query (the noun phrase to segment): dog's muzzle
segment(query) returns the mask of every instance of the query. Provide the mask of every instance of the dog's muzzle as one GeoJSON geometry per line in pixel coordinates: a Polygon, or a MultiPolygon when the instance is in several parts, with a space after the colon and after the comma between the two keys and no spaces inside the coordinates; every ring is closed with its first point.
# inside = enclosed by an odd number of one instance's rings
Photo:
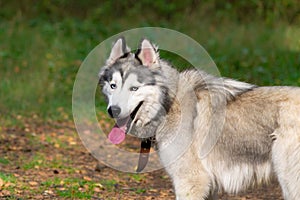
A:
{"type": "Polygon", "coordinates": [[[107,111],[112,118],[118,118],[118,116],[119,116],[121,112],[121,108],[118,106],[110,106],[107,111]]]}

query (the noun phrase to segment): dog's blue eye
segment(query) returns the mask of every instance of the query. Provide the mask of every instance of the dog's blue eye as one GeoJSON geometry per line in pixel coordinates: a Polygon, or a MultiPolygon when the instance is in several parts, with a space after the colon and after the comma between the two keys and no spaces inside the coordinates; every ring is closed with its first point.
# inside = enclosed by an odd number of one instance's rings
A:
{"type": "Polygon", "coordinates": [[[130,87],[130,91],[137,91],[138,89],[138,87],[130,87]]]}
{"type": "Polygon", "coordinates": [[[111,89],[115,89],[117,87],[116,84],[112,84],[114,83],[110,84],[111,89]]]}

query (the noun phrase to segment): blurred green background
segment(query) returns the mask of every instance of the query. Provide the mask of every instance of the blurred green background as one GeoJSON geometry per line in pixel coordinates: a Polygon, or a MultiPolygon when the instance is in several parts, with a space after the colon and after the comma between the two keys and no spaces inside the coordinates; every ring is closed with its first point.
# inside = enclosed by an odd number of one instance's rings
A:
{"type": "Polygon", "coordinates": [[[9,1],[0,0],[0,119],[6,123],[14,123],[18,116],[32,117],[37,116],[44,120],[72,120],[71,106],[72,100],[72,89],[76,74],[81,63],[91,50],[102,41],[119,32],[138,27],[154,26],[174,29],[190,36],[200,43],[208,52],[216,63],[222,75],[260,85],[300,85],[300,4],[298,0],[277,0],[273,1],[265,0],[233,0],[227,1],[219,0],[153,1],[149,0],[129,1],[120,0],[114,1],[101,1],[87,0],[83,1],[67,0],[13,0],[9,1]]]}

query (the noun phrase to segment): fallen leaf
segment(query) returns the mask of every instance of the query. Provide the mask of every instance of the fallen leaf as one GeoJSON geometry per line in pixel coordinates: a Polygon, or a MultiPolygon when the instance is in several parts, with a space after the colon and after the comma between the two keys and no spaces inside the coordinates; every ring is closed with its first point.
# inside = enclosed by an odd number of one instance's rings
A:
{"type": "Polygon", "coordinates": [[[83,186],[85,190],[88,190],[89,189],[89,185],[87,184],[86,184],[83,186]]]}
{"type": "Polygon", "coordinates": [[[59,188],[58,189],[58,190],[63,191],[65,191],[67,189],[63,187],[59,188]]]}
{"type": "Polygon", "coordinates": [[[4,185],[5,188],[6,186],[6,188],[11,186],[15,186],[16,185],[10,182],[6,182],[4,185]]]}
{"type": "Polygon", "coordinates": [[[15,73],[19,73],[20,71],[20,70],[19,66],[15,66],[14,71],[15,73]]]}
{"type": "Polygon", "coordinates": [[[83,179],[87,181],[91,181],[92,179],[90,177],[84,176],[83,179]]]}
{"type": "Polygon", "coordinates": [[[52,190],[46,190],[42,193],[44,194],[47,195],[51,195],[54,194],[52,190]]]}
{"type": "Polygon", "coordinates": [[[101,188],[97,187],[96,187],[92,190],[95,192],[100,193],[102,191],[101,188]]]}
{"type": "Polygon", "coordinates": [[[95,186],[97,187],[104,188],[102,184],[100,183],[96,183],[95,186]]]}
{"type": "Polygon", "coordinates": [[[6,190],[2,190],[1,193],[1,195],[6,196],[10,196],[11,195],[10,191],[6,190]]]}
{"type": "Polygon", "coordinates": [[[38,184],[38,183],[34,181],[30,181],[28,182],[30,186],[37,186],[38,184]]]}
{"type": "Polygon", "coordinates": [[[4,184],[4,182],[0,177],[0,190],[4,184]]]}

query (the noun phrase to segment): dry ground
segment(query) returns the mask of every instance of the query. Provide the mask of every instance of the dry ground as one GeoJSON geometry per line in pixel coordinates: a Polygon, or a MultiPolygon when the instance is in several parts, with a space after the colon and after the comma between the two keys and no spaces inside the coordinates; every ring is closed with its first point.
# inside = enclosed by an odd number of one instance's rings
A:
{"type": "MultiPolygon", "coordinates": [[[[139,174],[130,174],[117,171],[101,165],[83,146],[76,132],[72,123],[59,122],[39,123],[32,119],[30,120],[19,117],[22,125],[5,127],[0,127],[0,199],[123,199],[174,199],[174,194],[170,180],[166,173],[162,170],[149,173],[139,174]]],[[[280,190],[278,184],[274,183],[267,187],[265,186],[250,190],[239,196],[220,195],[220,199],[244,200],[248,199],[263,200],[267,200],[282,199],[280,190]]]]}

